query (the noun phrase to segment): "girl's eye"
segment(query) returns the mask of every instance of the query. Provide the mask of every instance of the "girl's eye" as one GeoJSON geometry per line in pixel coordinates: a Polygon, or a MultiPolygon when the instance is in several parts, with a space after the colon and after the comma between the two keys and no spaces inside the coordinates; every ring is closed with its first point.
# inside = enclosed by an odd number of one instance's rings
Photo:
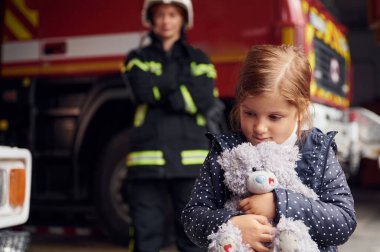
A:
{"type": "Polygon", "coordinates": [[[254,116],[254,113],[249,111],[244,111],[244,114],[247,116],[254,116]]]}
{"type": "Polygon", "coordinates": [[[270,115],[269,118],[274,121],[277,121],[281,119],[282,118],[284,117],[280,115],[270,115]]]}

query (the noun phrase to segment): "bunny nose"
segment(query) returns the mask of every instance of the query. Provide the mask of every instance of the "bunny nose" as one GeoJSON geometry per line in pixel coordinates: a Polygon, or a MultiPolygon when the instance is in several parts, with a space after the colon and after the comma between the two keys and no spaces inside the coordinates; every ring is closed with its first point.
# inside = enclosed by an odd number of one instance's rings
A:
{"type": "Polygon", "coordinates": [[[259,184],[263,184],[265,180],[266,179],[262,176],[258,176],[255,178],[256,182],[258,182],[259,184]]]}

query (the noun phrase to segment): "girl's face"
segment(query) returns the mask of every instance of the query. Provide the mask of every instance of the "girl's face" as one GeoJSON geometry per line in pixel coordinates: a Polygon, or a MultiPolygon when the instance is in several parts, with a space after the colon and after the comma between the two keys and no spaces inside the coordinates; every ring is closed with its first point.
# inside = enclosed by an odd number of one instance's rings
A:
{"type": "Polygon", "coordinates": [[[257,96],[250,96],[244,99],[239,108],[240,122],[242,131],[248,140],[250,142],[254,145],[264,141],[273,141],[280,144],[289,138],[297,124],[298,118],[298,112],[296,107],[285,100],[277,91],[273,93],[267,93],[257,96]]]}
{"type": "Polygon", "coordinates": [[[184,19],[181,13],[180,7],[174,5],[168,4],[161,4],[153,8],[153,32],[159,37],[163,40],[168,40],[177,39],[180,37],[180,33],[182,26],[184,22],[184,19]]]}

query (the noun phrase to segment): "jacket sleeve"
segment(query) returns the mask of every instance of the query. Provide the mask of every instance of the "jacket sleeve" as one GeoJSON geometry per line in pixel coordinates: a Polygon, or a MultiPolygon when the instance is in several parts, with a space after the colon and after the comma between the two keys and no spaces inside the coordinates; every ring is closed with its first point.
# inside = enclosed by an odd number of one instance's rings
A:
{"type": "Polygon", "coordinates": [[[201,169],[200,174],[195,184],[189,201],[182,213],[182,221],[184,225],[184,229],[187,235],[194,243],[203,248],[207,248],[209,242],[207,238],[210,234],[217,231],[219,226],[228,221],[232,217],[240,214],[240,212],[227,210],[223,208],[224,202],[224,196],[225,188],[223,182],[223,178],[220,172],[220,167],[216,160],[218,153],[213,143],[213,146],[201,169]]]}
{"type": "Polygon", "coordinates": [[[152,61],[144,58],[141,52],[134,50],[129,53],[125,62],[124,66],[122,70],[126,78],[127,83],[131,88],[133,92],[134,97],[137,103],[146,103],[150,105],[159,105],[164,104],[167,99],[166,98],[169,92],[169,88],[168,87],[176,85],[174,78],[170,78],[173,76],[168,74],[163,75],[163,67],[161,63],[152,61]]]}
{"type": "Polygon", "coordinates": [[[309,232],[314,241],[321,247],[328,246],[336,246],[342,244],[347,241],[350,236],[354,231],[356,227],[356,221],[353,198],[349,187],[346,180],[345,175],[336,157],[332,147],[329,149],[326,161],[325,170],[322,174],[323,178],[318,200],[312,200],[298,193],[283,189],[276,189],[275,192],[276,197],[277,219],[281,216],[288,217],[301,220],[310,228],[309,232]]]}
{"type": "Polygon", "coordinates": [[[203,115],[215,102],[214,91],[214,81],[216,77],[216,71],[213,64],[211,64],[207,56],[201,50],[196,50],[192,58],[189,66],[185,67],[183,72],[178,77],[178,86],[168,97],[170,105],[175,111],[185,111],[185,112],[193,115],[200,111],[203,115]]]}

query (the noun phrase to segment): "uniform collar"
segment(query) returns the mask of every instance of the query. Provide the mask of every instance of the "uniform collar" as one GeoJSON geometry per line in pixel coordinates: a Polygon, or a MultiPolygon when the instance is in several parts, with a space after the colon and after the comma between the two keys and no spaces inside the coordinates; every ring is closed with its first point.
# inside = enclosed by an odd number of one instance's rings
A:
{"type": "MultiPolygon", "coordinates": [[[[183,57],[183,54],[184,52],[188,54],[189,56],[186,39],[185,32],[183,31],[182,30],[180,38],[174,43],[172,48],[169,54],[172,56],[170,57],[183,57]]],[[[151,31],[149,34],[149,36],[151,40],[151,45],[156,48],[162,51],[163,51],[162,42],[162,41],[155,33],[151,31]]]]}

